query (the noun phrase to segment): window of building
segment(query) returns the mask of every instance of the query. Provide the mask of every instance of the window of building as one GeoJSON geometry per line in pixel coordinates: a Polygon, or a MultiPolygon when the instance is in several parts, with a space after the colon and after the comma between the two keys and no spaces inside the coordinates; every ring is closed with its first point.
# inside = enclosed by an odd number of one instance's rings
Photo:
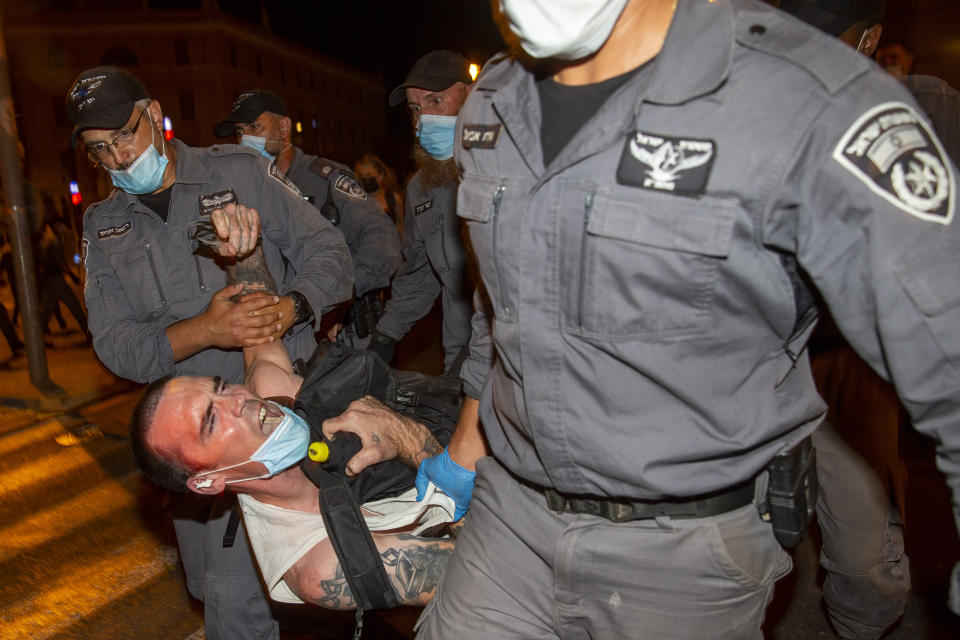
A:
{"type": "Polygon", "coordinates": [[[173,40],[174,54],[174,62],[178,65],[184,65],[189,64],[189,52],[187,39],[183,38],[177,38],[173,40]]]}
{"type": "Polygon", "coordinates": [[[234,43],[229,43],[229,56],[231,67],[235,69],[237,68],[237,52],[236,47],[234,43]]]}
{"type": "Polygon", "coordinates": [[[180,114],[182,119],[187,122],[192,122],[196,121],[196,115],[194,95],[193,91],[188,90],[179,92],[180,114]]]}
{"type": "Polygon", "coordinates": [[[263,75],[262,62],[262,57],[259,51],[256,55],[256,71],[258,75],[263,75]]]}

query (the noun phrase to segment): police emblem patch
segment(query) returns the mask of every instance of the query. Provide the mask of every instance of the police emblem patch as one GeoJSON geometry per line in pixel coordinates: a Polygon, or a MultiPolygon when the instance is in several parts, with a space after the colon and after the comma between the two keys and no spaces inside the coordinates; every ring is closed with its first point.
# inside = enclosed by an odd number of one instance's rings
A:
{"type": "Polygon", "coordinates": [[[910,105],[899,102],[890,102],[875,107],[866,112],[847,130],[833,152],[833,158],[874,192],[902,210],[920,219],[945,224],[951,222],[955,192],[955,179],[940,143],[927,124],[910,105]]]}
{"type": "Polygon", "coordinates": [[[355,179],[346,175],[340,175],[335,181],[334,186],[337,190],[351,197],[362,200],[367,199],[367,194],[355,179]]]}
{"type": "Polygon", "coordinates": [[[277,167],[275,163],[271,162],[268,171],[269,175],[278,181],[282,184],[297,197],[302,198],[303,195],[293,182],[288,179],[277,167]]]}
{"type": "Polygon", "coordinates": [[[698,196],[704,193],[716,153],[715,141],[704,139],[680,138],[638,131],[627,139],[617,170],[617,182],[621,184],[689,196],[698,196]]]}
{"type": "Polygon", "coordinates": [[[111,237],[124,235],[131,230],[131,222],[126,222],[118,226],[113,226],[98,230],[97,233],[98,239],[101,240],[111,237]]]}
{"type": "Polygon", "coordinates": [[[211,194],[203,195],[199,195],[199,207],[201,215],[209,215],[213,210],[221,208],[230,203],[235,203],[238,201],[235,193],[231,188],[211,194]]]}
{"type": "Polygon", "coordinates": [[[491,149],[496,147],[501,128],[500,124],[487,125],[475,124],[465,124],[462,133],[462,145],[464,149],[477,148],[491,149]]]}
{"type": "Polygon", "coordinates": [[[428,210],[432,208],[433,204],[433,199],[429,200],[415,206],[415,215],[419,215],[428,210]]]}

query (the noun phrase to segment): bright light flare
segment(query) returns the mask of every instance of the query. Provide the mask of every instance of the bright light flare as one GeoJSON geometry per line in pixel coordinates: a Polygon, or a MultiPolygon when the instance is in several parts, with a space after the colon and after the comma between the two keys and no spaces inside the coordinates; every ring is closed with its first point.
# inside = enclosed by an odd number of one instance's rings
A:
{"type": "Polygon", "coordinates": [[[480,67],[476,63],[471,63],[468,70],[471,78],[475,81],[479,73],[480,67]]]}

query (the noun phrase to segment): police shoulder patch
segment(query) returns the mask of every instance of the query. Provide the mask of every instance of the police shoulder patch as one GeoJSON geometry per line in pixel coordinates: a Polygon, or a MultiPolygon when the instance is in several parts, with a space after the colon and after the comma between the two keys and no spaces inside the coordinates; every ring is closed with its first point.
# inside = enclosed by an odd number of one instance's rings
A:
{"type": "Polygon", "coordinates": [[[910,106],[901,102],[889,102],[874,107],[862,115],[844,134],[834,150],[833,158],[875,193],[900,209],[917,218],[946,225],[950,223],[953,213],[956,188],[955,179],[943,148],[923,118],[910,106]]]}
{"type": "Polygon", "coordinates": [[[288,190],[299,198],[303,198],[301,191],[297,188],[295,184],[286,177],[277,167],[275,163],[271,162],[269,165],[268,174],[287,188],[288,190]]]}
{"type": "Polygon", "coordinates": [[[333,184],[335,188],[346,195],[359,200],[367,200],[367,194],[356,180],[348,175],[340,175],[333,184]]]}

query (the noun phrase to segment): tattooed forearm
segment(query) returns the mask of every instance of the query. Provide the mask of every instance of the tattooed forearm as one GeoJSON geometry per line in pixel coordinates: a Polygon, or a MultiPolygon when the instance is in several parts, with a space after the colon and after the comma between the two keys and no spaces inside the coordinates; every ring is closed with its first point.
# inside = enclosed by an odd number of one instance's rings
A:
{"type": "Polygon", "coordinates": [[[398,459],[407,466],[415,470],[424,459],[438,455],[443,452],[443,448],[431,432],[422,424],[408,417],[402,417],[402,434],[398,448],[398,459]]]}
{"type": "Polygon", "coordinates": [[[453,549],[452,543],[448,541],[429,541],[410,535],[400,534],[396,536],[399,544],[381,551],[381,557],[391,583],[399,598],[405,604],[425,604],[433,595],[453,549]]]}
{"type": "Polygon", "coordinates": [[[343,573],[342,568],[338,563],[334,579],[330,580],[320,580],[320,586],[321,596],[317,598],[315,603],[323,607],[331,609],[352,609],[356,607],[356,602],[343,573]]]}
{"type": "Polygon", "coordinates": [[[239,261],[224,265],[227,277],[227,284],[243,283],[244,287],[240,294],[234,297],[234,301],[249,293],[260,292],[271,294],[277,294],[277,287],[267,265],[263,252],[262,245],[258,245],[255,251],[245,258],[239,261]]]}

